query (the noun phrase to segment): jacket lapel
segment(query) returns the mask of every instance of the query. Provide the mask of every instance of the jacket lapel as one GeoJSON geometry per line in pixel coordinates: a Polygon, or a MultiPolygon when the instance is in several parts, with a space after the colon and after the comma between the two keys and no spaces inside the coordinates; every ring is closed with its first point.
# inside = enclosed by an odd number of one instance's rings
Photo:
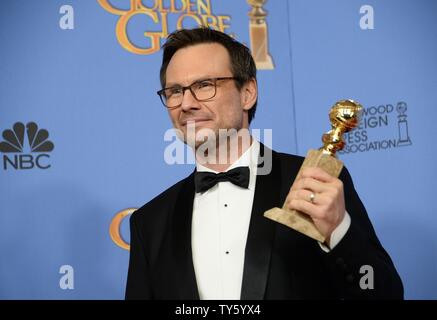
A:
{"type": "Polygon", "coordinates": [[[254,199],[245,253],[245,258],[241,297],[242,300],[259,300],[264,299],[269,272],[271,254],[276,224],[263,216],[264,212],[273,207],[282,206],[280,202],[281,180],[280,166],[276,154],[262,144],[261,143],[260,154],[260,158],[264,155],[266,150],[272,154],[272,159],[266,161],[273,161],[272,166],[272,171],[267,175],[257,175],[254,199]]]}
{"type": "Polygon", "coordinates": [[[198,289],[196,281],[192,255],[191,237],[192,215],[194,196],[194,172],[186,178],[186,182],[182,187],[177,198],[173,215],[173,219],[170,237],[172,238],[171,244],[174,260],[171,269],[175,270],[174,285],[172,288],[178,292],[177,296],[181,299],[195,300],[199,299],[198,289]]]}

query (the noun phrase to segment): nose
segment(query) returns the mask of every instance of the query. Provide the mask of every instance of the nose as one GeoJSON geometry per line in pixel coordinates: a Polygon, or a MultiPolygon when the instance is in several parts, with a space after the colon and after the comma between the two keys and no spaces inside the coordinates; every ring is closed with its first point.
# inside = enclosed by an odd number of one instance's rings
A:
{"type": "Polygon", "coordinates": [[[184,92],[182,101],[181,106],[182,110],[184,111],[188,111],[192,109],[199,109],[199,103],[193,95],[191,91],[187,88],[184,92]]]}

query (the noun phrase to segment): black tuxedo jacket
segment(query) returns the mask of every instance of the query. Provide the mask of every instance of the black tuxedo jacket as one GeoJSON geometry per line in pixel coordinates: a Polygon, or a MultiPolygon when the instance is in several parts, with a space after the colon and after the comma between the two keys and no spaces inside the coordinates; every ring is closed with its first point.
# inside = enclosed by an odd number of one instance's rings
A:
{"type": "MultiPolygon", "coordinates": [[[[316,241],[278,223],[264,217],[262,213],[273,207],[282,207],[289,190],[303,161],[302,157],[279,153],[272,151],[272,172],[268,175],[258,175],[257,179],[246,247],[241,295],[241,299],[359,299],[364,298],[403,299],[403,287],[399,276],[389,256],[378,240],[365,209],[354,188],[349,172],[344,168],[340,176],[344,186],[346,208],[351,218],[351,225],[345,236],[335,248],[328,253],[324,252],[316,241]],[[373,289],[365,289],[365,285],[369,283],[371,275],[367,268],[360,271],[361,266],[371,266],[373,270],[373,289]]],[[[168,189],[132,214],[130,219],[131,243],[129,267],[126,291],[126,299],[199,299],[192,257],[191,240],[191,228],[194,193],[194,173],[168,189]]],[[[261,156],[266,147],[261,145],[261,156]]]]}

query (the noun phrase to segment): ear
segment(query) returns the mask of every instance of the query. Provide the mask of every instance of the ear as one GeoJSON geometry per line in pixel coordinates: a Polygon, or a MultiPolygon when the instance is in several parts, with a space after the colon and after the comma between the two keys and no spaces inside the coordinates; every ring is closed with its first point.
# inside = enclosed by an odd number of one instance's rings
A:
{"type": "Polygon", "coordinates": [[[241,89],[241,104],[243,108],[243,110],[250,110],[253,106],[257,100],[257,83],[256,79],[253,78],[251,79],[245,83],[241,89]]]}

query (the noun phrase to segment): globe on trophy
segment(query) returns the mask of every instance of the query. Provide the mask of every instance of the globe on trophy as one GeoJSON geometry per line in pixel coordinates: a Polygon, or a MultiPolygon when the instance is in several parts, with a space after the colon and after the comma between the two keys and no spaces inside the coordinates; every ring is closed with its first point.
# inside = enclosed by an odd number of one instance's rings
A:
{"type": "MultiPolygon", "coordinates": [[[[329,174],[333,176],[338,177],[343,167],[343,163],[336,158],[336,151],[342,150],[345,144],[343,138],[343,134],[351,130],[357,126],[359,122],[362,110],[362,106],[358,103],[352,100],[340,100],[331,109],[329,115],[332,129],[322,136],[323,146],[318,150],[309,150],[305,159],[297,175],[296,181],[301,174],[302,169],[308,167],[318,167],[323,169],[329,174]]],[[[325,237],[316,227],[310,216],[296,210],[289,210],[284,202],[283,208],[273,208],[265,212],[264,216],[270,219],[285,225],[320,242],[325,242],[325,237]]]]}

